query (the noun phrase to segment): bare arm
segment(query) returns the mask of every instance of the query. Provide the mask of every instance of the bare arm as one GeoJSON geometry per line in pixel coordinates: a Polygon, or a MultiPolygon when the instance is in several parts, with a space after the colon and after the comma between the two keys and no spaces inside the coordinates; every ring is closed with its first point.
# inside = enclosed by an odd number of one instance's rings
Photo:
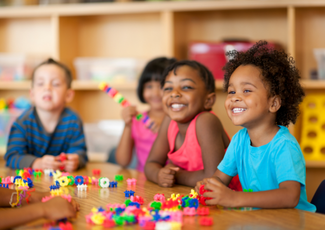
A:
{"type": "Polygon", "coordinates": [[[296,181],[285,181],[279,184],[279,188],[272,190],[256,192],[239,192],[231,190],[227,186],[230,182],[232,178],[226,174],[218,170],[217,170],[213,177],[205,179],[197,183],[196,187],[196,191],[199,192],[199,187],[203,184],[207,190],[212,190],[212,192],[208,192],[204,193],[204,197],[210,197],[214,198],[210,200],[206,200],[206,204],[213,205],[221,205],[227,207],[246,207],[269,208],[294,208],[298,204],[300,196],[300,183],[296,181]]]}
{"type": "Polygon", "coordinates": [[[132,138],[132,116],[135,116],[137,112],[135,106],[128,106],[122,110],[122,117],[125,123],[125,127],[118,146],[116,150],[116,159],[117,163],[123,167],[127,167],[129,164],[132,158],[132,152],[134,145],[134,141],[132,138]]]}
{"type": "Polygon", "coordinates": [[[225,147],[223,139],[224,130],[220,121],[216,116],[210,113],[202,113],[197,119],[196,126],[196,130],[198,141],[201,147],[203,164],[204,164],[204,170],[193,171],[179,170],[176,174],[176,180],[178,184],[180,184],[194,187],[198,181],[205,179],[203,178],[211,177],[217,169],[217,167],[223,158],[225,153],[225,147]]]}
{"type": "Polygon", "coordinates": [[[30,205],[25,206],[21,208],[14,209],[0,210],[0,214],[2,221],[0,221],[0,229],[5,229],[17,226],[36,220],[40,218],[44,218],[52,220],[57,220],[65,218],[74,217],[76,216],[76,211],[79,210],[79,206],[76,202],[70,203],[66,200],[60,197],[56,197],[44,203],[40,202],[30,205]]]}
{"type": "MultiPolygon", "coordinates": [[[[144,170],[146,175],[147,179],[151,181],[159,184],[159,180],[158,175],[160,170],[164,167],[167,160],[167,155],[169,151],[169,146],[167,136],[168,127],[170,122],[170,118],[166,115],[161,125],[159,130],[158,135],[152,147],[149,155],[146,162],[144,170]]],[[[165,185],[161,184],[159,185],[163,186],[165,185]]],[[[170,186],[165,186],[168,187],[170,186]]]]}

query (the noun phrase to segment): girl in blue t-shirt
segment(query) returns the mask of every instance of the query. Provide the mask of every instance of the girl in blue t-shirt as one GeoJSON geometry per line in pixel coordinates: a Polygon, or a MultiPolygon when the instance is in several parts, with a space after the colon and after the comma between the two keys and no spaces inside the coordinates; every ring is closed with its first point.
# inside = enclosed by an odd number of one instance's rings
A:
{"type": "Polygon", "coordinates": [[[295,123],[299,112],[299,106],[304,95],[303,90],[299,83],[300,75],[294,64],[294,60],[283,51],[279,51],[269,48],[266,41],[260,41],[246,52],[231,51],[227,54],[231,59],[224,68],[225,72],[225,90],[229,93],[225,102],[225,107],[229,117],[235,125],[244,127],[233,138],[222,161],[219,165],[217,170],[212,178],[207,178],[197,183],[196,189],[198,193],[202,184],[206,190],[212,190],[204,193],[203,197],[212,197],[205,202],[210,205],[221,205],[227,207],[287,208],[295,208],[315,212],[315,206],[307,202],[305,185],[306,173],[305,162],[300,148],[295,138],[291,135],[286,127],[290,122],[295,123]],[[230,190],[227,186],[233,177],[238,174],[244,191],[253,191],[251,192],[238,192],[230,190]]]}

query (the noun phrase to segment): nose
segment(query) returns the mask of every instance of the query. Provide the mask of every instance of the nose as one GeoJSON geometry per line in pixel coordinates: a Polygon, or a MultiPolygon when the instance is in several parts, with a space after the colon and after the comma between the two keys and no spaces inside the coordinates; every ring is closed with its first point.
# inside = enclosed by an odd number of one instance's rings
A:
{"type": "Polygon", "coordinates": [[[170,97],[173,98],[180,97],[181,95],[179,91],[175,89],[171,92],[170,97]]]}
{"type": "Polygon", "coordinates": [[[240,96],[241,95],[235,94],[231,97],[231,101],[233,102],[237,102],[242,100],[240,96]]]}

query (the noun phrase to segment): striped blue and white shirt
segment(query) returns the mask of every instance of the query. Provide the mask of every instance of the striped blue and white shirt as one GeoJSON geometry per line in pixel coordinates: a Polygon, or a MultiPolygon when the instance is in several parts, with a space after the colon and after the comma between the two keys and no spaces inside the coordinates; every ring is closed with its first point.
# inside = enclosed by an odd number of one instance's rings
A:
{"type": "Polygon", "coordinates": [[[4,157],[6,161],[6,166],[15,169],[21,169],[27,167],[31,167],[35,159],[48,155],[57,156],[61,153],[74,153],[79,155],[79,168],[84,167],[88,159],[86,154],[87,148],[86,149],[85,139],[82,122],[78,115],[70,109],[65,108],[62,113],[59,121],[53,133],[47,133],[44,128],[37,114],[36,109],[32,107],[21,115],[13,124],[11,128],[7,147],[7,151],[4,157]]]}

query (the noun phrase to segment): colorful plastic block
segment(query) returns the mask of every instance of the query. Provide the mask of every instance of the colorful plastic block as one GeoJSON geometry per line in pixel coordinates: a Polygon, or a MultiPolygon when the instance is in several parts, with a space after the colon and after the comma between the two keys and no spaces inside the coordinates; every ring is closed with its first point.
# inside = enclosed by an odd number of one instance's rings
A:
{"type": "Polygon", "coordinates": [[[201,216],[204,216],[209,215],[209,208],[207,207],[199,207],[197,210],[197,214],[201,216]]]}
{"type": "Polygon", "coordinates": [[[108,188],[110,186],[110,182],[108,178],[107,177],[103,177],[99,179],[99,186],[102,188],[108,188]]]}
{"type": "Polygon", "coordinates": [[[204,217],[200,218],[199,222],[201,226],[209,226],[213,225],[213,218],[209,217],[204,217]]]}
{"type": "Polygon", "coordinates": [[[196,209],[191,207],[185,207],[183,210],[183,214],[185,215],[192,216],[196,215],[196,209]]]}

